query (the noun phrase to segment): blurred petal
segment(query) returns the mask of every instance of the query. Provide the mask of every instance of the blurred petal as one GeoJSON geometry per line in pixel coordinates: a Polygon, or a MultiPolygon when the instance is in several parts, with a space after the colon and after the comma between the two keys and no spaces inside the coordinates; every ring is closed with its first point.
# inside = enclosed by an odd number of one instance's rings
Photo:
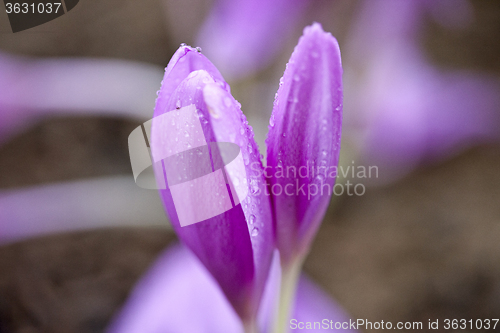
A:
{"type": "Polygon", "coordinates": [[[280,84],[270,122],[268,140],[268,167],[272,169],[270,181],[276,224],[276,235],[279,249],[283,260],[287,260],[296,253],[306,251],[322,219],[328,205],[335,180],[334,176],[339,156],[342,119],[342,71],[339,47],[334,37],[324,32],[319,24],[316,23],[306,29],[290,59],[280,84]],[[287,168],[295,168],[296,174],[292,172],[287,168]],[[279,175],[279,169],[283,171],[282,176],[279,175]],[[277,195],[280,188],[283,192],[277,195]]]}
{"type": "MultiPolygon", "coordinates": [[[[110,333],[155,333],[159,332],[180,333],[188,332],[207,333],[236,333],[243,332],[242,324],[233,309],[224,296],[216,282],[200,261],[185,247],[177,245],[170,248],[158,259],[154,265],[138,283],[123,308],[106,331],[110,333]]],[[[299,281],[293,318],[303,322],[321,321],[325,319],[341,322],[349,321],[349,316],[336,304],[317,286],[303,275],[299,281]]],[[[274,301],[272,297],[266,297],[261,305],[262,309],[272,309],[274,301]]],[[[261,323],[261,332],[268,332],[271,317],[267,316],[261,323]]],[[[279,262],[272,266],[277,269],[274,280],[279,282],[279,262]]],[[[274,297],[273,287],[265,292],[274,297]]]]}
{"type": "MultiPolygon", "coordinates": [[[[366,164],[375,165],[384,170],[380,177],[371,181],[380,182],[394,181],[424,162],[441,160],[473,145],[500,139],[498,106],[500,102],[500,79],[464,70],[447,71],[441,70],[430,65],[418,44],[418,39],[423,23],[424,10],[436,10],[444,6],[451,6],[448,1],[430,2],[376,0],[365,2],[356,24],[357,29],[350,39],[349,60],[354,62],[354,66],[346,70],[347,81],[353,83],[346,98],[353,111],[345,119],[350,132],[356,127],[362,132],[361,155],[366,164]],[[355,67],[359,73],[352,72],[355,67]]],[[[464,2],[458,1],[455,5],[464,7],[464,2]]]]}
{"type": "Polygon", "coordinates": [[[119,60],[73,59],[55,59],[31,60],[0,54],[0,122],[0,141],[37,120],[42,116],[63,114],[120,116],[141,120],[147,120],[154,105],[155,96],[154,92],[161,79],[161,68],[151,65],[119,60]]]}
{"type": "Polygon", "coordinates": [[[26,238],[61,232],[73,231],[96,228],[123,226],[151,226],[169,228],[169,223],[163,212],[161,204],[155,192],[151,191],[145,191],[136,186],[132,178],[120,176],[38,186],[25,189],[6,190],[0,191],[0,244],[21,240],[26,238]]]}
{"type": "Polygon", "coordinates": [[[269,64],[280,49],[288,34],[292,32],[301,14],[310,0],[218,0],[201,29],[197,42],[203,49],[206,54],[225,75],[230,78],[238,78],[260,69],[269,64]]]}
{"type": "Polygon", "coordinates": [[[419,56],[419,52],[415,49],[413,56],[408,54],[409,47],[391,55],[378,63],[377,68],[368,79],[371,85],[366,88],[377,86],[377,93],[366,94],[365,109],[372,112],[366,134],[366,138],[363,156],[371,165],[377,165],[385,170],[382,181],[386,181],[388,176],[394,179],[403,175],[425,161],[436,161],[449,157],[465,148],[484,142],[498,141],[500,137],[498,129],[500,118],[497,112],[500,101],[500,80],[464,71],[440,72],[425,63],[419,56]]]}
{"type": "Polygon", "coordinates": [[[192,332],[203,333],[234,333],[243,332],[243,325],[211,275],[195,256],[183,246],[175,246],[166,251],[156,262],[150,270],[141,280],[134,289],[125,306],[107,331],[111,333],[157,333],[161,332],[178,333],[192,332]]]}
{"type": "MultiPolygon", "coordinates": [[[[349,322],[350,319],[346,312],[327,295],[320,287],[315,284],[303,274],[300,279],[297,288],[295,308],[292,317],[293,318],[297,319],[298,322],[321,322],[325,319],[333,323],[334,328],[336,322],[340,323],[349,322]]],[[[323,332],[326,330],[320,329],[312,329],[307,332],[323,332]]],[[[342,332],[356,332],[355,330],[349,329],[342,329],[342,332]]],[[[298,329],[293,331],[303,331],[298,329]]]]}
{"type": "MultiPolygon", "coordinates": [[[[237,312],[245,320],[250,320],[255,316],[269,268],[273,246],[272,223],[269,198],[263,194],[265,183],[261,173],[248,177],[256,173],[251,167],[261,171],[262,167],[257,147],[253,138],[253,132],[241,111],[239,105],[230,94],[226,84],[216,75],[206,70],[199,70],[190,73],[171,94],[168,102],[159,101],[155,110],[155,117],[179,108],[194,105],[202,131],[202,140],[206,141],[205,145],[212,142],[228,142],[240,146],[246,176],[241,182],[247,193],[259,191],[257,196],[248,195],[240,204],[237,203],[223,213],[195,224],[181,226],[178,211],[171,191],[172,187],[159,191],[174,228],[181,239],[199,258],[219,283],[222,289],[237,312]]],[[[182,128],[181,134],[173,138],[159,121],[153,120],[151,145],[153,156],[168,156],[168,150],[178,147],[177,141],[187,143],[186,150],[191,147],[188,141],[201,134],[190,126],[182,128]]],[[[164,89],[171,90],[171,85],[167,83],[173,70],[167,70],[160,93],[162,97],[164,89]]],[[[212,153],[212,170],[217,171],[214,165],[218,159],[215,149],[212,153]]],[[[214,192],[206,199],[214,203],[218,200],[214,192]]],[[[198,202],[192,209],[200,210],[203,206],[198,202]]],[[[188,169],[196,169],[200,165],[189,165],[188,169]]],[[[204,58],[203,63],[209,62],[200,54],[194,54],[204,58]]],[[[178,130],[175,126],[172,131],[178,130]]]]}

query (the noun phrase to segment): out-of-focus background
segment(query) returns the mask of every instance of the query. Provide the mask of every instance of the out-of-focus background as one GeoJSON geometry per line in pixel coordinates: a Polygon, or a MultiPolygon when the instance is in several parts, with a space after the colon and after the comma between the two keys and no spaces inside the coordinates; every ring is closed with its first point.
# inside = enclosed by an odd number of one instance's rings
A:
{"type": "MultiPolygon", "coordinates": [[[[305,265],[305,271],[354,317],[377,321],[424,321],[439,319],[496,319],[500,313],[500,59],[500,3],[496,1],[415,1],[418,5],[395,9],[392,1],[313,0],[299,4],[301,13],[292,13],[281,30],[272,25],[262,36],[279,47],[246,52],[244,35],[241,49],[221,55],[209,43],[202,49],[228,79],[233,93],[254,128],[261,153],[265,154],[264,140],[278,82],[304,26],[318,21],[338,39],[343,56],[345,91],[342,165],[377,165],[380,178],[351,180],[367,187],[365,195],[335,195],[305,265]],[[258,57],[250,64],[238,64],[237,58],[258,57]]],[[[196,46],[207,40],[206,19],[222,1],[118,0],[82,0],[73,10],[53,21],[19,33],[12,33],[2,6],[0,24],[0,332],[102,332],[138,280],[162,249],[175,239],[153,191],[135,188],[128,155],[127,139],[130,132],[152,116],[155,93],[160,86],[163,69],[181,42],[196,46]],[[151,86],[133,95],[128,91],[151,86]]],[[[256,19],[251,31],[267,21],[256,19]]]]}

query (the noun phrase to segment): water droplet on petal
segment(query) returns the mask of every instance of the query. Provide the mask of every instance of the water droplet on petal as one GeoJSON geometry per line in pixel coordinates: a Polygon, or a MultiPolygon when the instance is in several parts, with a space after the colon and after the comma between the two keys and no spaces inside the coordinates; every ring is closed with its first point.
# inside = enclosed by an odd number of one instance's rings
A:
{"type": "Polygon", "coordinates": [[[184,47],[188,45],[186,43],[182,43],[181,42],[180,47],[184,47]]]}
{"type": "MultiPolygon", "coordinates": [[[[208,110],[211,117],[216,119],[220,118],[220,116],[215,109],[210,107],[211,106],[208,106],[208,110]]],[[[207,122],[207,121],[205,118],[204,121],[205,125],[207,122]]]]}
{"type": "Polygon", "coordinates": [[[195,48],[198,53],[201,53],[202,51],[201,47],[197,47],[195,48]]]}
{"type": "Polygon", "coordinates": [[[255,227],[252,229],[251,236],[258,236],[259,232],[259,229],[256,227],[255,227]]]}
{"type": "Polygon", "coordinates": [[[251,187],[251,192],[252,194],[256,194],[258,191],[258,186],[257,184],[253,184],[251,187]]]}
{"type": "Polygon", "coordinates": [[[177,99],[176,105],[176,109],[180,109],[181,107],[181,103],[180,98],[178,101],[177,99]]]}
{"type": "Polygon", "coordinates": [[[270,120],[269,124],[270,122],[271,127],[274,127],[275,123],[275,119],[274,112],[271,116],[270,120]]]}
{"type": "Polygon", "coordinates": [[[250,215],[249,219],[249,223],[252,225],[254,224],[256,219],[255,215],[250,215]]]}

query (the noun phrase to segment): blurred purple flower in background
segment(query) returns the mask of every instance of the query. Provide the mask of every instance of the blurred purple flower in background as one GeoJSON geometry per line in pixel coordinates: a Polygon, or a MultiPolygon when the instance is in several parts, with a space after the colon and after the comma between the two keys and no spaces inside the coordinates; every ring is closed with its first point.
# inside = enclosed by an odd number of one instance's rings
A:
{"type": "Polygon", "coordinates": [[[301,14],[307,7],[310,0],[275,0],[271,1],[265,0],[217,0],[201,28],[196,43],[202,47],[204,52],[229,79],[237,79],[261,69],[270,63],[279,51],[282,43],[293,31],[301,14]]]}
{"type": "MultiPolygon", "coordinates": [[[[361,2],[347,41],[345,68],[347,91],[345,104],[351,110],[346,118],[345,126],[348,131],[344,163],[351,163],[351,158],[361,160],[366,164],[379,166],[382,170],[376,182],[393,181],[403,176],[424,162],[436,162],[449,157],[473,145],[499,140],[498,127],[500,120],[498,114],[500,84],[497,78],[470,71],[443,71],[434,67],[425,59],[424,52],[418,44],[425,15],[429,14],[438,22],[447,28],[458,29],[470,23],[474,18],[473,8],[467,0],[452,1],[448,0],[426,1],[375,0],[361,2]]],[[[260,4],[250,1],[217,1],[200,31],[198,40],[204,51],[224,73],[235,73],[234,78],[239,78],[263,69],[272,60],[287,37],[286,32],[292,30],[311,2],[318,6],[325,6],[319,1],[271,1],[260,4]],[[276,10],[280,12],[275,20],[269,19],[276,10]],[[268,9],[260,11],[256,9],[259,5],[268,9]]]]}
{"type": "Polygon", "coordinates": [[[393,180],[404,175],[423,162],[440,160],[472,145],[499,139],[498,126],[500,122],[498,112],[500,84],[498,79],[467,71],[442,71],[429,64],[417,44],[424,13],[430,11],[443,23],[455,26],[467,23],[472,15],[466,1],[452,2],[460,9],[454,17],[443,9],[450,7],[450,2],[376,0],[364,2],[358,17],[346,51],[349,55],[346,67],[346,81],[349,86],[346,102],[352,110],[345,122],[361,140],[358,154],[363,161],[380,166],[382,180],[393,180]]]}
{"type": "MultiPolygon", "coordinates": [[[[229,142],[237,144],[241,148],[247,176],[246,186],[251,194],[240,204],[222,214],[199,223],[181,227],[170,189],[159,190],[173,227],[180,239],[192,250],[215,279],[242,322],[246,333],[267,329],[268,322],[258,325],[258,309],[267,306],[260,303],[266,282],[272,285],[276,274],[268,275],[277,236],[282,268],[280,293],[271,292],[270,309],[271,313],[278,297],[280,301],[274,324],[276,333],[286,331],[301,267],[313,237],[323,217],[332,191],[304,196],[295,190],[289,195],[272,191],[276,177],[272,176],[270,185],[274,206],[271,212],[270,198],[259,151],[253,137],[253,132],[240,109],[240,105],[230,94],[229,87],[215,67],[198,50],[182,45],[167,66],[155,111],[155,117],[191,104],[195,105],[207,142],[229,142]]],[[[342,72],[338,44],[331,34],[324,33],[319,23],[306,28],[288,64],[276,96],[275,107],[270,123],[268,167],[284,168],[283,163],[298,168],[309,163],[326,166],[336,166],[338,162],[342,113],[342,72]]],[[[133,297],[111,332],[147,332],[140,323],[148,320],[141,312],[134,312],[146,301],[146,307],[161,307],[160,300],[148,291],[160,273],[155,272],[141,284],[140,290],[147,290],[144,294],[133,297]]],[[[207,322],[203,332],[221,332],[214,327],[220,325],[217,315],[205,314],[201,302],[193,308],[187,305],[198,301],[186,299],[191,295],[185,295],[185,307],[174,306],[170,311],[184,312],[178,316],[199,316],[198,320],[207,322]]],[[[152,155],[175,142],[166,142],[153,122],[151,146],[152,155]]],[[[161,319],[162,330],[184,332],[183,321],[161,319]]],[[[310,189],[311,182],[320,187],[324,182],[331,186],[336,178],[320,179],[308,177],[299,181],[310,189]]],[[[229,326],[222,331],[234,332],[238,321],[229,316],[229,326]]],[[[176,290],[184,290],[192,280],[186,278],[176,290]]],[[[156,322],[149,328],[153,331],[160,328],[156,322]]],[[[193,135],[192,131],[188,125],[185,135],[193,135]]],[[[198,328],[197,320],[187,324],[198,328]]],[[[211,286],[205,292],[216,293],[211,286]]],[[[216,302],[222,309],[224,301],[216,302]]],[[[199,279],[191,273],[190,278],[199,279]]],[[[338,316],[335,312],[328,318],[338,316]]],[[[169,304],[174,300],[163,301],[169,304]]]]}
{"type": "MultiPolygon", "coordinates": [[[[156,66],[136,62],[117,60],[77,59],[50,59],[36,60],[11,56],[0,52],[0,145],[44,118],[59,116],[78,116],[93,115],[134,119],[144,121],[148,119],[156,97],[155,92],[158,83],[161,79],[162,69],[156,66]]],[[[132,225],[166,225],[158,198],[150,193],[142,191],[133,184],[128,176],[104,178],[47,185],[39,185],[28,189],[0,190],[0,243],[16,241],[44,234],[101,227],[132,225]],[[102,202],[107,202],[106,206],[102,208],[102,202]]]]}
{"type": "MultiPolygon", "coordinates": [[[[238,317],[210,273],[193,253],[181,245],[174,245],[163,253],[149,271],[136,286],[129,299],[116,321],[109,327],[108,332],[132,333],[139,332],[212,332],[216,333],[227,332],[235,333],[243,332],[243,327],[238,317]]],[[[349,320],[348,315],[321,290],[305,276],[301,276],[298,284],[296,298],[293,307],[293,318],[303,322],[320,322],[326,318],[334,322],[344,322],[349,320]]],[[[279,281],[279,261],[274,260],[259,313],[259,325],[264,333],[268,331],[274,304],[273,299],[276,294],[279,281]]],[[[353,330],[344,330],[349,333],[353,330]]]]}
{"type": "Polygon", "coordinates": [[[51,116],[88,115],[115,116],[141,120],[148,120],[148,114],[154,105],[154,97],[155,83],[161,79],[161,69],[153,65],[121,60],[73,59],[54,59],[34,60],[11,56],[0,52],[0,88],[2,92],[0,96],[0,143],[19,131],[28,127],[42,118],[51,116]]]}

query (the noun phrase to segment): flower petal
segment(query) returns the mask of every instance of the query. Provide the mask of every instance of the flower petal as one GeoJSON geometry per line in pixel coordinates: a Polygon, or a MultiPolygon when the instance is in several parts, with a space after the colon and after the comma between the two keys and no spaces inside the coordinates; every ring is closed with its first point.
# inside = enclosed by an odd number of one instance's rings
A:
{"type": "MultiPolygon", "coordinates": [[[[297,289],[295,308],[293,314],[293,318],[298,320],[296,322],[318,322],[322,323],[325,318],[330,322],[330,329],[332,329],[332,322],[335,329],[335,323],[349,323],[349,316],[338,304],[334,303],[320,287],[315,284],[303,274],[299,281],[297,289]]],[[[322,329],[307,330],[313,332],[323,332],[325,331],[322,329]]],[[[355,330],[349,329],[342,329],[343,332],[356,332],[355,330]]]]}
{"type": "Polygon", "coordinates": [[[304,29],[304,34],[300,39],[291,57],[280,83],[271,117],[268,137],[266,141],[268,145],[267,164],[270,170],[270,181],[276,225],[276,236],[282,259],[286,261],[297,251],[306,251],[322,219],[328,205],[333,188],[339,156],[342,118],[342,71],[339,47],[334,37],[330,34],[324,32],[319,24],[316,23],[304,29]]]}
{"type": "Polygon", "coordinates": [[[134,289],[125,306],[108,329],[108,333],[144,333],[167,332],[175,333],[194,332],[204,333],[243,332],[243,327],[238,317],[221,291],[217,283],[206,269],[194,255],[184,247],[177,245],[167,250],[141,280],[134,289]]]}
{"type": "Polygon", "coordinates": [[[11,136],[31,126],[43,117],[59,115],[100,115],[124,117],[129,117],[133,119],[146,120],[149,116],[155,100],[154,88],[161,77],[161,68],[152,65],[120,60],[74,59],[65,58],[53,59],[32,59],[0,53],[0,122],[0,145],[11,136]]]}
{"type": "MultiPolygon", "coordinates": [[[[203,134],[195,131],[200,125],[182,127],[182,132],[185,136],[177,136],[172,140],[167,138],[168,134],[161,124],[153,119],[151,147],[153,156],[168,155],[168,150],[175,145],[177,141],[190,140],[198,135],[211,149],[211,170],[207,175],[211,176],[224,169],[225,176],[231,180],[231,191],[223,188],[218,198],[214,186],[217,182],[209,183],[214,190],[206,196],[199,194],[198,190],[188,189],[189,197],[197,196],[196,203],[187,208],[198,213],[224,200],[223,195],[230,193],[232,200],[226,210],[220,214],[190,225],[181,226],[181,218],[184,213],[175,202],[177,190],[169,179],[168,189],[160,190],[160,194],[173,226],[180,238],[199,258],[219,283],[222,289],[237,312],[245,321],[255,316],[269,268],[273,248],[272,223],[269,198],[262,194],[265,184],[261,171],[251,179],[251,167],[262,170],[257,146],[253,138],[253,133],[241,111],[238,104],[226,89],[206,71],[200,70],[191,73],[182,81],[171,95],[169,101],[155,110],[155,115],[161,114],[163,110],[173,110],[180,115],[180,109],[194,104],[203,134]],[[218,152],[211,143],[215,142],[236,144],[241,152],[241,168],[246,175],[236,181],[231,174],[231,170],[227,164],[224,168],[217,164],[224,152],[218,152]],[[259,195],[235,196],[239,188],[245,193],[252,193],[254,187],[259,190],[259,195]]],[[[186,164],[183,170],[187,172],[204,167],[197,163],[186,164]]],[[[204,147],[199,141],[193,141],[192,147],[204,147]]]]}
{"type": "MultiPolygon", "coordinates": [[[[175,245],[166,250],[135,287],[125,305],[108,328],[107,333],[154,333],[159,332],[182,333],[186,332],[209,333],[238,333],[243,332],[243,327],[238,317],[213,278],[196,256],[182,245],[175,245]]],[[[349,321],[348,315],[317,286],[302,274],[299,282],[297,291],[293,318],[303,322],[321,321],[327,319],[337,322],[349,321]]],[[[267,332],[272,320],[272,316],[266,316],[260,323],[261,332],[267,332]]],[[[274,299],[270,297],[263,300],[262,308],[271,310],[274,305],[274,299]]],[[[279,280],[279,259],[274,266],[278,271],[276,276],[279,280]]],[[[275,297],[274,291],[271,287],[268,294],[275,297]]]]}
{"type": "Polygon", "coordinates": [[[452,3],[457,9],[453,14],[460,14],[466,5],[460,1],[398,1],[376,0],[364,2],[356,20],[354,33],[350,35],[348,48],[350,65],[346,80],[352,84],[346,99],[352,110],[345,120],[345,126],[350,126],[359,133],[356,142],[358,153],[365,165],[376,166],[384,172],[369,180],[373,183],[382,184],[394,181],[404,176],[423,163],[435,162],[448,158],[473,145],[498,141],[500,137],[497,129],[500,123],[498,111],[500,84],[498,78],[469,70],[445,70],[431,65],[418,43],[425,21],[426,11],[439,11],[443,16],[452,3]]]}
{"type": "Polygon", "coordinates": [[[158,93],[158,97],[156,101],[155,112],[154,116],[157,116],[171,110],[166,109],[166,105],[174,91],[180,83],[183,80],[192,72],[198,70],[204,70],[208,72],[216,82],[217,82],[229,92],[231,90],[216,67],[202,54],[196,49],[186,45],[181,45],[178,50],[174,53],[166,68],[160,91],[158,93]]]}
{"type": "Polygon", "coordinates": [[[198,42],[210,59],[230,78],[238,78],[263,67],[269,63],[280,49],[288,34],[293,31],[299,17],[308,4],[309,0],[218,0],[201,29],[198,38],[198,42]]]}
{"type": "Polygon", "coordinates": [[[56,233],[97,228],[106,228],[122,226],[150,226],[166,228],[170,228],[164,214],[162,205],[157,195],[152,191],[145,191],[138,187],[128,176],[122,176],[104,177],[45,185],[39,185],[28,188],[8,190],[0,190],[0,245],[33,237],[56,233]]]}

